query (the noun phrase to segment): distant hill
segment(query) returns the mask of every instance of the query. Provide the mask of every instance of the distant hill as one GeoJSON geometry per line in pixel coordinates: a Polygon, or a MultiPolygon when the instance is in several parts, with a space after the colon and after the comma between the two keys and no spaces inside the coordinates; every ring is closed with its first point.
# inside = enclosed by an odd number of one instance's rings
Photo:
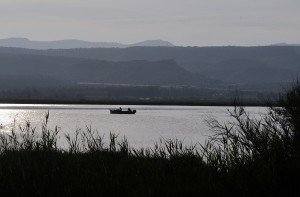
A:
{"type": "Polygon", "coordinates": [[[4,54],[0,54],[0,87],[5,88],[34,87],[61,86],[61,85],[65,86],[80,83],[101,83],[122,84],[145,85],[191,85],[204,86],[215,82],[200,75],[191,73],[178,66],[174,60],[151,61],[141,60],[118,62],[112,62],[100,60],[92,60],[80,58],[42,56],[40,55],[26,55],[4,54]]]}
{"type": "Polygon", "coordinates": [[[229,60],[223,61],[208,67],[201,69],[201,73],[214,79],[218,79],[223,81],[234,82],[249,82],[264,83],[281,82],[285,82],[289,81],[295,77],[296,77],[294,71],[288,69],[282,68],[276,68],[268,66],[268,64],[263,63],[245,59],[233,59],[229,60]]]}
{"type": "Polygon", "coordinates": [[[284,43],[277,43],[270,46],[300,46],[300,44],[296,44],[284,43]]]}
{"type": "Polygon", "coordinates": [[[129,47],[142,46],[155,47],[159,46],[160,47],[164,46],[162,47],[174,47],[174,45],[167,41],[161,40],[148,40],[146,41],[145,41],[133,44],[127,45],[129,47]]]}
{"type": "Polygon", "coordinates": [[[123,48],[135,46],[169,46],[167,47],[174,46],[174,45],[169,42],[161,40],[150,40],[137,43],[133,44],[123,44],[112,42],[91,42],[79,40],[71,39],[66,40],[48,41],[33,41],[26,38],[9,38],[7,39],[0,39],[0,46],[5,47],[15,47],[19,48],[38,49],[61,49],[82,48],[123,48]]]}
{"type": "Polygon", "coordinates": [[[20,54],[51,56],[59,56],[100,60],[119,62],[139,60],[152,61],[160,61],[168,59],[173,60],[182,68],[195,74],[201,74],[213,79],[234,82],[245,82],[243,83],[254,82],[262,83],[285,82],[295,79],[296,75],[300,73],[300,47],[294,46],[275,46],[253,47],[233,47],[229,46],[227,47],[141,47],[115,48],[63,49],[39,50],[0,47],[0,54],[20,54]]]}

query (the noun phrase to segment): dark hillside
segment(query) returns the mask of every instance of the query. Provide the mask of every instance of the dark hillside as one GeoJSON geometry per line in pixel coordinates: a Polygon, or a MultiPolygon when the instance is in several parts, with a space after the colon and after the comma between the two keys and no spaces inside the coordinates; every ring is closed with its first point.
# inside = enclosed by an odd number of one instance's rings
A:
{"type": "Polygon", "coordinates": [[[268,64],[263,63],[250,60],[238,59],[233,59],[218,63],[209,67],[204,68],[200,72],[211,78],[225,81],[246,82],[261,82],[259,83],[268,82],[266,83],[282,81],[283,82],[288,81],[293,78],[295,74],[292,70],[280,68],[276,68],[268,66],[268,64]]]}
{"type": "Polygon", "coordinates": [[[9,87],[13,84],[20,84],[22,80],[24,80],[22,86],[28,83],[28,86],[42,84],[47,85],[47,83],[52,84],[68,85],[72,83],[75,84],[79,82],[92,83],[134,84],[137,85],[203,85],[214,82],[198,74],[191,73],[178,66],[175,61],[171,60],[156,61],[154,62],[141,60],[122,62],[113,62],[98,60],[92,60],[80,58],[60,57],[33,55],[0,54],[0,70],[3,80],[5,79],[5,86],[9,87]]]}
{"type": "Polygon", "coordinates": [[[204,74],[208,77],[213,77],[219,80],[228,80],[236,82],[248,82],[249,75],[258,76],[252,80],[263,83],[276,82],[283,82],[295,76],[291,76],[291,74],[299,72],[300,68],[300,47],[294,46],[272,46],[250,47],[238,47],[228,46],[226,47],[140,47],[118,48],[93,48],[63,49],[37,50],[13,48],[0,48],[0,53],[41,55],[46,56],[58,56],[82,58],[100,60],[120,62],[137,60],[158,61],[169,59],[173,59],[181,67],[190,72],[204,74]],[[229,74],[234,67],[234,73],[229,74]],[[247,75],[245,79],[244,73],[247,75]],[[225,75],[219,75],[223,73],[225,75]]]}
{"type": "Polygon", "coordinates": [[[88,48],[66,49],[37,50],[16,48],[0,47],[0,53],[23,54],[30,54],[54,56],[59,56],[83,58],[104,60],[111,61],[147,60],[151,61],[155,61],[169,59],[173,59],[177,62],[181,63],[194,62],[205,62],[213,64],[232,59],[244,59],[256,61],[268,64],[272,67],[279,67],[283,68],[299,69],[300,55],[300,47],[286,46],[273,46],[251,47],[233,47],[230,46],[226,47],[140,47],[118,48],[88,48]]]}

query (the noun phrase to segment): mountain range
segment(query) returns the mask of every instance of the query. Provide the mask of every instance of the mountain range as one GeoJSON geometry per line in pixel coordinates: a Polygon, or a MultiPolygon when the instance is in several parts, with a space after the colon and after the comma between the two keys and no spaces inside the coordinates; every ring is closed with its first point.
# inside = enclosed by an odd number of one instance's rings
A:
{"type": "Polygon", "coordinates": [[[60,40],[54,41],[33,41],[26,38],[8,38],[6,39],[0,39],[0,46],[3,47],[15,47],[19,48],[38,49],[61,49],[82,48],[123,48],[137,46],[149,46],[147,47],[154,46],[159,46],[170,47],[175,46],[169,42],[158,39],[159,40],[149,40],[132,44],[124,44],[113,42],[92,42],[73,39],[60,40]]]}
{"type": "Polygon", "coordinates": [[[118,84],[141,85],[150,85],[163,86],[167,85],[171,86],[186,85],[190,85],[205,86],[212,83],[217,83],[213,80],[210,80],[199,74],[192,73],[178,66],[174,60],[169,60],[153,61],[141,60],[114,62],[101,60],[96,60],[80,58],[55,56],[29,55],[4,54],[0,53],[0,88],[41,87],[73,86],[80,83],[93,84],[97,83],[102,84],[118,84]]]}
{"type": "MultiPolygon", "coordinates": [[[[34,49],[10,47],[0,47],[0,98],[25,98],[68,99],[105,98],[121,96],[125,97],[180,98],[191,98],[217,100],[231,99],[232,91],[242,90],[248,99],[255,99],[278,90],[282,89],[283,85],[297,78],[300,70],[300,46],[273,46],[239,47],[228,46],[224,47],[193,47],[157,46],[153,40],[138,44],[148,46],[138,46],[106,48],[83,48],[57,49],[34,49]]],[[[25,39],[23,44],[29,41],[25,39]]],[[[19,46],[23,42],[17,42],[19,46]]]]}
{"type": "MultiPolygon", "coordinates": [[[[258,47],[139,47],[117,48],[88,48],[66,49],[58,49],[40,50],[0,47],[0,54],[13,54],[17,56],[24,55],[32,55],[46,57],[50,56],[53,57],[61,56],[71,58],[79,58],[112,62],[127,62],[141,60],[151,62],[167,60],[172,60],[181,68],[193,74],[199,74],[208,78],[234,83],[280,83],[290,81],[295,78],[300,71],[300,47],[294,46],[260,46],[258,47]]],[[[48,58],[48,61],[53,61],[48,58]]]]}

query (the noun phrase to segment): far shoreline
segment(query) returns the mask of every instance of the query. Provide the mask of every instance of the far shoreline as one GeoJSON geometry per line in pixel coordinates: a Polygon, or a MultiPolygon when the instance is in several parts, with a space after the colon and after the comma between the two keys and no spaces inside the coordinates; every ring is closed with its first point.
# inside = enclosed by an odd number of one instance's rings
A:
{"type": "Polygon", "coordinates": [[[234,106],[238,105],[245,106],[269,107],[271,105],[276,107],[276,102],[272,101],[265,102],[261,101],[245,101],[241,100],[241,101],[237,103],[229,100],[224,101],[210,100],[138,100],[132,99],[128,100],[124,99],[99,100],[95,101],[87,100],[66,100],[44,99],[0,99],[0,104],[42,104],[73,105],[150,105],[173,106],[234,106]]]}

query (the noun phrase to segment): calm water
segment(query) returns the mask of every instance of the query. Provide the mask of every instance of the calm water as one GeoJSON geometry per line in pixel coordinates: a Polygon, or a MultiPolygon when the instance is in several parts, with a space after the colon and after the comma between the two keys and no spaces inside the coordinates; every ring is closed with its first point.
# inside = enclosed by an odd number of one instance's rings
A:
{"type": "MultiPolygon", "coordinates": [[[[49,128],[60,127],[60,143],[64,145],[64,134],[68,134],[72,135],[76,129],[80,129],[84,130],[87,126],[92,128],[107,137],[110,131],[117,134],[121,137],[126,136],[132,146],[140,147],[141,146],[151,146],[161,138],[174,138],[183,139],[186,144],[199,142],[203,143],[209,134],[213,134],[205,124],[204,121],[210,114],[222,122],[228,120],[228,116],[226,112],[229,107],[184,106],[131,106],[97,105],[49,105],[27,104],[0,104],[0,130],[3,132],[9,132],[14,126],[18,127],[25,124],[26,121],[30,121],[36,128],[40,130],[43,118],[49,109],[50,116],[49,128]],[[137,109],[136,115],[126,115],[110,114],[108,109],[117,107],[137,109]]],[[[247,111],[254,115],[259,115],[265,112],[266,108],[256,107],[248,107],[247,111]]]]}

